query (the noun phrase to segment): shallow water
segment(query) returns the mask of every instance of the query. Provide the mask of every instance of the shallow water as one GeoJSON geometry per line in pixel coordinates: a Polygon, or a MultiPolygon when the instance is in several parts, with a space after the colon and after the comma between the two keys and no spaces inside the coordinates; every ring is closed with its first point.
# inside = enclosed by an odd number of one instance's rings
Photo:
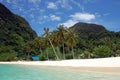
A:
{"type": "Polygon", "coordinates": [[[35,66],[19,65],[12,65],[4,64],[0,64],[0,80],[120,80],[120,76],[116,75],[107,74],[96,72],[92,72],[84,71],[84,70],[82,71],[71,69],[58,68],[48,67],[35,66]]]}

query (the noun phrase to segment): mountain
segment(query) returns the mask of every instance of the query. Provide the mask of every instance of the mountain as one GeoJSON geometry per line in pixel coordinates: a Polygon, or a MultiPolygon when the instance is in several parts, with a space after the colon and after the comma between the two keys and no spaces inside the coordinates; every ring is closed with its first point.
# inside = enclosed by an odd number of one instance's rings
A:
{"type": "Polygon", "coordinates": [[[98,33],[102,32],[107,31],[104,26],[96,24],[93,24],[80,22],[78,23],[77,23],[70,28],[74,30],[74,32],[76,32],[82,35],[89,35],[91,33],[98,33]]]}
{"type": "Polygon", "coordinates": [[[120,38],[120,30],[119,32],[115,32],[107,30],[104,26],[96,24],[90,23],[79,22],[77,23],[71,27],[69,28],[75,32],[73,33],[76,33],[80,36],[86,37],[91,39],[95,38],[93,39],[99,39],[107,37],[112,37],[110,38],[115,37],[120,38]]]}
{"type": "Polygon", "coordinates": [[[13,13],[6,7],[4,5],[0,3],[0,54],[4,52],[5,54],[7,51],[13,53],[13,52],[18,53],[23,53],[23,45],[29,41],[33,40],[36,36],[37,38],[37,35],[35,31],[33,30],[32,29],[27,21],[22,17],[13,13]]]}
{"type": "Polygon", "coordinates": [[[106,45],[110,47],[110,48],[115,50],[119,48],[119,47],[114,46],[118,44],[119,44],[120,36],[120,32],[114,32],[106,30],[104,26],[96,24],[86,23],[81,22],[77,23],[71,27],[69,28],[78,36],[77,40],[78,38],[77,42],[78,41],[77,47],[84,50],[88,49],[89,51],[93,51],[93,48],[99,45],[106,45]]]}
{"type": "MultiPolygon", "coordinates": [[[[37,35],[35,31],[33,31],[27,21],[23,18],[15,14],[14,14],[2,4],[0,2],[0,37],[1,35],[5,35],[9,36],[6,34],[10,34],[8,35],[13,34],[17,34],[23,38],[25,40],[30,40],[34,39],[37,35]]],[[[0,38],[1,40],[2,38],[3,37],[0,38]]]]}

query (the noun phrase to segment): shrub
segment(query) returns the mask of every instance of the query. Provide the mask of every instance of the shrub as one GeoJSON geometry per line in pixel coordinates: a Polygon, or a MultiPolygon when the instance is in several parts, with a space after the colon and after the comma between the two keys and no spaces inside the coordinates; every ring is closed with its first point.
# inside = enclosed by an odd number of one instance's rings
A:
{"type": "Polygon", "coordinates": [[[83,57],[86,58],[91,58],[91,53],[90,52],[86,50],[86,51],[83,52],[83,57]]]}
{"type": "Polygon", "coordinates": [[[73,55],[69,53],[70,54],[66,54],[66,59],[73,59],[73,55]]]}
{"type": "Polygon", "coordinates": [[[17,60],[17,54],[15,53],[1,53],[0,56],[0,61],[13,61],[17,60]]]}
{"type": "Polygon", "coordinates": [[[108,46],[102,45],[94,48],[94,52],[93,52],[96,57],[107,57],[111,56],[113,52],[112,51],[108,46]]]}
{"type": "Polygon", "coordinates": [[[119,57],[120,55],[120,50],[117,50],[117,53],[119,57]]]}
{"type": "Polygon", "coordinates": [[[38,55],[41,61],[47,60],[46,56],[42,53],[43,54],[38,55]]]}

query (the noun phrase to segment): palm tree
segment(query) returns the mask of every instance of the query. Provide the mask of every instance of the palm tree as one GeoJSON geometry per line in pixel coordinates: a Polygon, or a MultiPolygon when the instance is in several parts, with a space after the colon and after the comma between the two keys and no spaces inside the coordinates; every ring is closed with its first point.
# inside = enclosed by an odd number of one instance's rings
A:
{"type": "Polygon", "coordinates": [[[55,47],[55,48],[60,59],[61,59],[62,56],[61,55],[59,46],[60,44],[59,32],[58,31],[54,31],[51,36],[51,38],[52,42],[55,47]]]}
{"type": "Polygon", "coordinates": [[[35,45],[34,47],[34,41],[30,41],[26,43],[25,47],[25,51],[27,54],[27,60],[29,60],[31,55],[35,54],[35,50],[34,49],[35,45]]]}
{"type": "Polygon", "coordinates": [[[40,51],[41,54],[42,52],[43,40],[41,37],[37,37],[36,39],[35,37],[34,43],[38,48],[40,51]]]}
{"type": "MultiPolygon", "coordinates": [[[[50,42],[51,47],[52,47],[54,52],[57,59],[58,61],[59,59],[59,58],[57,54],[51,41],[49,37],[50,36],[49,33],[49,28],[44,28],[45,34],[45,39],[46,47],[50,46],[49,45],[50,42]]],[[[48,49],[47,51],[47,55],[48,55],[48,49]]],[[[47,58],[48,58],[49,57],[47,57],[47,58]]]]}
{"type": "Polygon", "coordinates": [[[65,30],[63,25],[60,25],[58,29],[58,37],[60,41],[62,44],[63,56],[65,60],[65,56],[64,45],[65,38],[64,37],[64,32],[65,30]]]}
{"type": "Polygon", "coordinates": [[[76,36],[73,31],[69,30],[67,30],[66,37],[66,42],[65,42],[67,46],[71,48],[72,56],[73,54],[73,60],[75,58],[74,51],[73,47],[77,44],[76,37],[76,36]]]}
{"type": "Polygon", "coordinates": [[[27,58],[28,61],[30,58],[31,49],[28,45],[26,48],[25,46],[25,51],[27,58]]]}

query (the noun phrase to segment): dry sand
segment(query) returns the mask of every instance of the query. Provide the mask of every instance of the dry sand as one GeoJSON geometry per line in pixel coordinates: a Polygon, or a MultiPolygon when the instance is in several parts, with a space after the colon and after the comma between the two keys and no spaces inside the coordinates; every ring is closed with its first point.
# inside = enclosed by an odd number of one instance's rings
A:
{"type": "Polygon", "coordinates": [[[72,67],[120,67],[120,57],[113,57],[109,58],[104,58],[90,59],[74,59],[68,60],[54,61],[23,61],[9,62],[0,62],[0,64],[19,64],[30,65],[34,65],[49,66],[58,66],[63,67],[67,66],[72,67]]]}

